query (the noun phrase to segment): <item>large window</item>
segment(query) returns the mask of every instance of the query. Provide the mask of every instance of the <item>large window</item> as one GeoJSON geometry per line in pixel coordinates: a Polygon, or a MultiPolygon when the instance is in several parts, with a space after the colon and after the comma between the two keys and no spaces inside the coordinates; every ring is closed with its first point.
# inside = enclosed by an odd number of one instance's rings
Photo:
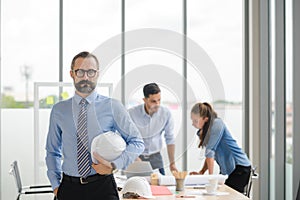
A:
{"type": "Polygon", "coordinates": [[[33,82],[38,81],[56,81],[58,74],[58,24],[58,3],[49,0],[42,2],[34,0],[23,1],[21,0],[2,0],[2,19],[1,23],[2,29],[2,53],[1,58],[2,74],[1,81],[3,96],[2,103],[2,108],[16,108],[31,107],[33,99],[33,82]]]}
{"type": "MultiPolygon", "coordinates": [[[[44,160],[44,142],[47,132],[50,110],[53,104],[62,99],[73,96],[72,81],[69,75],[70,66],[73,56],[81,51],[90,51],[98,56],[100,63],[100,83],[108,84],[108,87],[100,87],[98,91],[124,101],[126,108],[143,103],[142,87],[148,82],[157,82],[162,90],[162,104],[170,109],[175,121],[176,151],[175,159],[178,170],[199,170],[204,159],[203,151],[197,148],[199,142],[190,119],[190,108],[198,101],[211,103],[218,113],[224,120],[238,144],[242,147],[243,129],[242,124],[243,64],[242,60],[243,26],[243,1],[235,0],[226,1],[182,0],[132,0],[128,1],[114,0],[87,0],[40,1],[34,0],[1,0],[1,117],[1,191],[1,199],[13,199],[16,191],[12,177],[7,174],[10,163],[14,160],[18,160],[24,185],[47,181],[44,160]],[[61,76],[64,83],[62,89],[57,86],[61,76]],[[33,102],[38,102],[38,112],[33,102]]],[[[162,150],[166,171],[170,175],[166,147],[162,150]]]]}
{"type": "Polygon", "coordinates": [[[113,39],[121,33],[121,1],[117,0],[106,1],[92,0],[87,1],[77,0],[63,0],[63,11],[63,62],[64,82],[72,82],[69,73],[72,58],[78,53],[82,51],[88,51],[94,53],[98,57],[100,64],[100,82],[113,83],[114,88],[117,85],[121,78],[121,68],[120,59],[116,57],[111,58],[110,56],[121,56],[113,53],[113,51],[120,51],[121,40],[113,39]],[[115,46],[116,42],[120,46],[115,46]]]}
{"type": "Polygon", "coordinates": [[[1,7],[1,92],[2,90],[1,99],[2,103],[1,107],[1,143],[0,148],[1,169],[1,182],[0,199],[11,199],[15,198],[16,190],[15,184],[12,177],[8,174],[10,163],[14,160],[18,160],[21,168],[22,178],[24,184],[33,184],[34,180],[34,169],[33,165],[34,161],[34,150],[33,111],[33,100],[34,82],[53,82],[58,80],[58,55],[59,37],[58,33],[59,27],[59,5],[57,1],[45,0],[46,1],[30,0],[1,0],[1,7]]]}
{"type": "MultiPolygon", "coordinates": [[[[211,103],[218,113],[224,120],[234,138],[237,140],[238,144],[242,147],[243,132],[242,121],[243,74],[242,48],[243,40],[243,2],[234,0],[226,1],[216,1],[193,0],[188,2],[187,8],[187,36],[203,49],[203,52],[199,51],[195,52],[201,59],[198,66],[188,65],[187,72],[187,81],[191,86],[196,97],[197,101],[206,102],[211,103]],[[209,59],[212,63],[210,65],[209,59]]],[[[189,161],[194,160],[196,155],[197,162],[189,162],[190,169],[199,170],[200,166],[199,162],[203,161],[203,154],[197,149],[198,140],[195,140],[195,129],[191,127],[189,130],[189,135],[193,135],[187,140],[193,142],[189,151],[189,161]]],[[[189,102],[189,109],[192,105],[196,102],[189,102]]],[[[190,52],[188,47],[188,56],[190,52]]]]}
{"type": "MultiPolygon", "coordinates": [[[[265,199],[295,199],[293,196],[295,185],[293,185],[293,166],[294,160],[293,153],[294,149],[293,138],[293,117],[294,113],[293,90],[294,85],[293,84],[293,71],[295,66],[293,66],[293,33],[292,35],[293,25],[292,0],[286,1],[282,0],[274,1],[275,0],[269,2],[269,7],[266,8],[269,10],[268,22],[270,29],[267,42],[266,42],[270,48],[269,53],[269,57],[265,58],[270,64],[269,72],[266,74],[270,79],[269,87],[261,86],[261,88],[267,88],[266,94],[270,94],[270,99],[268,107],[263,108],[266,112],[270,107],[269,119],[271,127],[270,128],[270,133],[264,132],[267,136],[267,141],[263,140],[260,142],[264,143],[268,142],[269,148],[267,151],[261,151],[261,155],[267,156],[268,159],[263,159],[261,165],[269,166],[269,168],[265,174],[269,174],[263,178],[268,177],[268,197],[265,199]]],[[[264,192],[259,195],[264,197],[264,192]]],[[[262,67],[268,68],[266,65],[262,67]]]]}
{"type": "MultiPolygon", "coordinates": [[[[182,110],[183,98],[181,89],[183,81],[182,73],[183,67],[183,56],[182,52],[176,52],[177,48],[182,46],[183,41],[182,30],[183,23],[182,10],[182,0],[167,0],[163,1],[157,0],[136,0],[134,1],[126,1],[125,8],[125,90],[127,105],[129,107],[142,103],[143,94],[142,89],[145,84],[152,82],[156,82],[160,87],[162,91],[162,105],[169,108],[176,122],[174,133],[176,137],[176,165],[180,170],[182,167],[182,152],[184,151],[182,147],[182,139],[184,132],[182,128],[182,110]],[[169,8],[172,3],[172,9],[169,8]],[[170,42],[174,45],[169,45],[170,42]]],[[[166,148],[162,150],[166,172],[170,173],[168,169],[169,163],[166,148]]]]}

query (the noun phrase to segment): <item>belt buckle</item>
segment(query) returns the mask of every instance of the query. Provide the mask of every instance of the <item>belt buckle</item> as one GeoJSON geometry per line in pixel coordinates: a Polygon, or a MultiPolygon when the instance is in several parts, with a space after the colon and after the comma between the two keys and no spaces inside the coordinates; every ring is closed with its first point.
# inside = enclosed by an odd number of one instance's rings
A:
{"type": "Polygon", "coordinates": [[[85,178],[84,177],[80,177],[80,183],[83,184],[87,184],[89,182],[85,181],[85,178]]]}

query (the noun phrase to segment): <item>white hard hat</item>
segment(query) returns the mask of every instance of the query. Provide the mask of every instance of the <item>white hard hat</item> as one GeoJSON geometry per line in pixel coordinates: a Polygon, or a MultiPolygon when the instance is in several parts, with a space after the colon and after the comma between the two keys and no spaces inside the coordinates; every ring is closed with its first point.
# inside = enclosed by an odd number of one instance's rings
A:
{"type": "MultiPolygon", "coordinates": [[[[91,147],[91,151],[93,155],[93,152],[94,152],[98,153],[101,157],[108,161],[112,161],[119,157],[126,148],[126,144],[122,137],[118,134],[114,132],[110,131],[101,134],[95,137],[92,142],[91,147]]],[[[92,161],[97,164],[99,162],[93,157],[95,156],[92,156],[92,161]]]]}
{"type": "Polygon", "coordinates": [[[121,194],[132,193],[138,194],[140,197],[147,198],[155,198],[152,194],[151,190],[150,185],[146,179],[145,177],[132,177],[128,179],[124,185],[123,190],[122,188],[121,194]]]}

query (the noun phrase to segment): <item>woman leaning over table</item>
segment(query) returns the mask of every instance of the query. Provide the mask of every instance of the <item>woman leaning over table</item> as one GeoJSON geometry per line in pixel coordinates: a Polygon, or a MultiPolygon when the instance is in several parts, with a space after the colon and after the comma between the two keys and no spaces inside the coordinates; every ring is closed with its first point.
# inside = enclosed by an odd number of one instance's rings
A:
{"type": "Polygon", "coordinates": [[[215,159],[220,168],[220,173],[224,175],[229,175],[228,179],[226,180],[225,184],[238,191],[244,194],[244,188],[248,183],[251,171],[251,164],[247,156],[243,151],[238,145],[227,128],[222,119],[218,118],[217,114],[212,108],[210,104],[206,103],[197,103],[192,107],[191,114],[192,124],[195,128],[200,129],[196,132],[200,139],[199,148],[205,147],[205,162],[202,168],[199,172],[191,172],[190,175],[200,174],[204,174],[208,170],[209,174],[213,174],[214,163],[215,159]]]}

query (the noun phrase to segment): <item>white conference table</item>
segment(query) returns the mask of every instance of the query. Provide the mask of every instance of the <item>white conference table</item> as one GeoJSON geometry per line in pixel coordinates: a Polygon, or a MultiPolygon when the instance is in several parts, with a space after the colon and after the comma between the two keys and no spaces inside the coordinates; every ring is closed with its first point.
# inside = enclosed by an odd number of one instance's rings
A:
{"type": "MultiPolygon", "coordinates": [[[[219,195],[210,195],[202,194],[200,193],[205,193],[205,189],[204,188],[196,189],[185,188],[185,190],[172,195],[155,196],[155,200],[176,200],[174,199],[181,200],[189,200],[193,199],[198,200],[243,200],[249,200],[249,198],[240,193],[225,185],[221,185],[218,187],[218,191],[217,194],[219,195]]],[[[124,199],[121,194],[119,198],[124,199]]]]}

